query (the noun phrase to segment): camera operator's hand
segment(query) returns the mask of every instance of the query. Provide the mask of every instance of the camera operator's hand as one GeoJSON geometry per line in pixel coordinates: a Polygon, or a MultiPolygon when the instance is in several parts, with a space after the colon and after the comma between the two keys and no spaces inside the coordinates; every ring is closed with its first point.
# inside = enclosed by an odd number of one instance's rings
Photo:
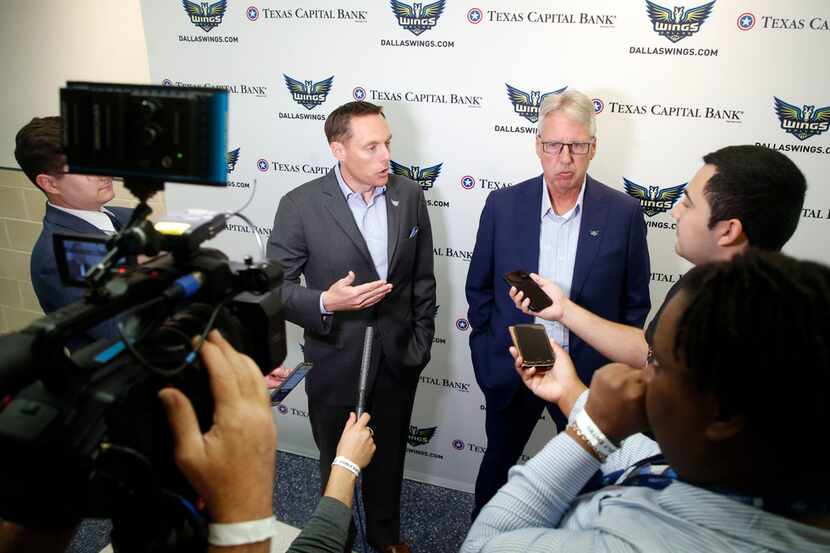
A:
{"type": "MultiPolygon", "coordinates": [[[[358,420],[353,411],[347,421],[336,449],[336,456],[345,458],[358,466],[361,470],[368,465],[376,449],[373,437],[373,431],[367,426],[370,419],[369,413],[363,413],[358,420]]],[[[332,465],[330,475],[323,495],[332,498],[344,503],[347,507],[351,507],[357,476],[347,469],[337,465],[332,465]]]]}
{"type": "Polygon", "coordinates": [[[163,403],[173,432],[176,464],[194,488],[203,497],[212,522],[229,523],[261,519],[272,515],[272,497],[275,466],[276,431],[273,421],[269,398],[261,373],[251,358],[236,351],[215,329],[199,351],[208,372],[215,405],[212,428],[205,434],[201,433],[192,404],[180,391],[169,387],[158,394],[163,403]]]}
{"type": "Polygon", "coordinates": [[[345,277],[334,282],[322,295],[323,308],[330,312],[360,310],[376,304],[392,290],[392,285],[383,280],[378,280],[355,286],[351,286],[355,279],[354,271],[349,271],[345,277]]]}
{"type": "Polygon", "coordinates": [[[600,368],[594,373],[585,410],[600,430],[613,442],[618,443],[632,434],[645,431],[649,428],[646,414],[645,401],[646,384],[644,370],[619,363],[613,363],[600,368]]]}
{"type": "Polygon", "coordinates": [[[523,359],[512,345],[509,350],[514,359],[514,366],[526,386],[537,396],[549,402],[556,403],[565,416],[569,416],[574,404],[579,397],[587,388],[577,374],[572,360],[567,352],[557,343],[553,340],[549,339],[555,355],[555,361],[553,367],[546,371],[538,371],[534,368],[523,368],[523,359]]]}

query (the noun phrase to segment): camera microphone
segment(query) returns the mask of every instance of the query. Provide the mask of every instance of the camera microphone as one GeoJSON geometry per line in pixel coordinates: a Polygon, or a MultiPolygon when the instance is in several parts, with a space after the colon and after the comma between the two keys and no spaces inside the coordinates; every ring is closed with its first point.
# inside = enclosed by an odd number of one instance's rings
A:
{"type": "Polygon", "coordinates": [[[367,382],[372,353],[374,326],[367,326],[365,330],[363,352],[360,370],[358,396],[358,401],[356,410],[356,414],[358,418],[362,415],[365,410],[367,382]]]}

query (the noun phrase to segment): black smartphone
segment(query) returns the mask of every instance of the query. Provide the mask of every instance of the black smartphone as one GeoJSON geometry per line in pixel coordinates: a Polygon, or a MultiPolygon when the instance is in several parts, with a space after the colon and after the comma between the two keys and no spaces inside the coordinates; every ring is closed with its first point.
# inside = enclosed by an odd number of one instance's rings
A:
{"type": "Polygon", "coordinates": [[[275,406],[281,403],[290,392],[300,383],[312,366],[312,364],[308,362],[301,362],[293,369],[282,383],[276,388],[271,391],[271,404],[275,406]]]}
{"type": "Polygon", "coordinates": [[[546,332],[544,326],[539,324],[522,324],[508,327],[513,343],[523,360],[523,368],[535,367],[537,371],[542,371],[549,370],[553,365],[555,361],[555,355],[546,332]]]}
{"type": "Polygon", "coordinates": [[[553,303],[550,297],[535,283],[527,272],[522,270],[518,270],[507,273],[504,277],[508,284],[515,287],[524,294],[524,296],[530,299],[529,309],[535,312],[538,312],[552,305],[553,303]]]}

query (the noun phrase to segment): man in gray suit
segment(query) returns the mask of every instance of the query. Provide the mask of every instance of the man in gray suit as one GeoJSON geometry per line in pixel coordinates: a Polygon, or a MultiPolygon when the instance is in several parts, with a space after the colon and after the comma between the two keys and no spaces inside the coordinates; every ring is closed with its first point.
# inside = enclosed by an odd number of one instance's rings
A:
{"type": "Polygon", "coordinates": [[[350,102],[334,110],[325,121],[325,133],[337,164],[327,175],[304,184],[285,195],[280,202],[268,246],[268,257],[280,262],[285,273],[282,296],[285,318],[305,328],[304,358],[314,364],[305,381],[313,436],[320,451],[321,480],[325,487],[341,433],[350,411],[355,410],[365,328],[375,327],[374,353],[369,373],[367,410],[372,414],[372,425],[377,451],[373,462],[364,472],[363,487],[369,543],[385,552],[409,552],[400,535],[400,495],[410,418],[419,374],[429,360],[434,330],[435,289],[431,228],[424,196],[417,182],[389,173],[391,134],[381,107],[365,102],[350,102]],[[300,275],[305,276],[305,286],[300,285],[300,275]]]}

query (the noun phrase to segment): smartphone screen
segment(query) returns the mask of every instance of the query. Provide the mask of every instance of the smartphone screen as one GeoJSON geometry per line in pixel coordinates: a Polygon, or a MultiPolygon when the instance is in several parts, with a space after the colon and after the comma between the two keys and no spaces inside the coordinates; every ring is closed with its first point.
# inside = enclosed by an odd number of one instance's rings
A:
{"type": "Polygon", "coordinates": [[[506,274],[504,278],[511,286],[516,287],[519,291],[523,292],[524,296],[530,299],[530,304],[529,306],[532,311],[538,312],[553,304],[549,296],[535,283],[526,271],[518,270],[506,274]]]}
{"type": "MultiPolygon", "coordinates": [[[[55,233],[53,237],[53,243],[58,270],[63,286],[82,287],[87,287],[86,279],[91,269],[103,259],[108,252],[107,243],[108,237],[89,235],[68,235],[55,233]]],[[[123,258],[118,261],[119,266],[125,262],[123,258]]]]}
{"type": "Polygon", "coordinates": [[[296,366],[285,380],[276,388],[271,391],[271,401],[272,405],[277,405],[282,402],[285,398],[302,380],[313,364],[306,362],[301,362],[296,366]]]}

